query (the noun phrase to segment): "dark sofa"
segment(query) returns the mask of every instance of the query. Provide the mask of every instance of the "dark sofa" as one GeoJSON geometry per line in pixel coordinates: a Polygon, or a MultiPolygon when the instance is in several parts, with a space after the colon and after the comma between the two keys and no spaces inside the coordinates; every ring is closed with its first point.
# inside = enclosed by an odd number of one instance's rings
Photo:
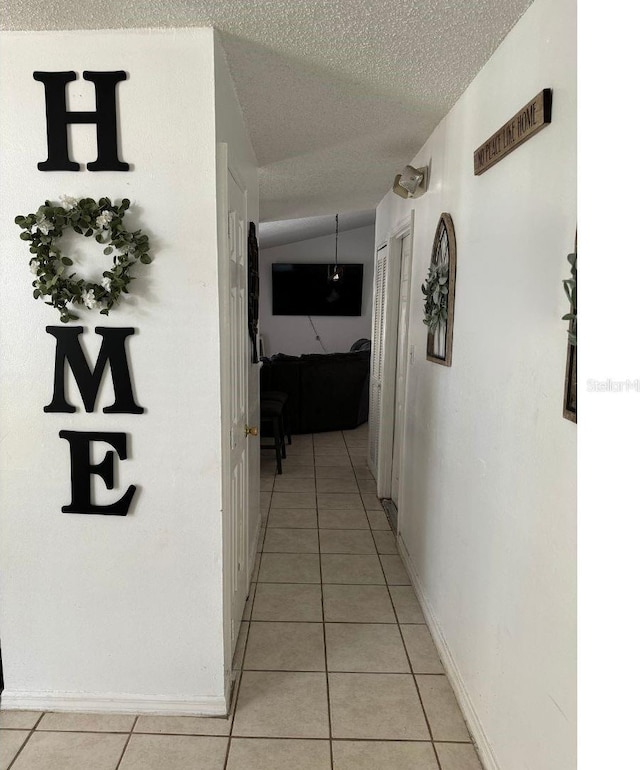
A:
{"type": "Polygon", "coordinates": [[[288,393],[287,406],[291,430],[294,434],[351,429],[367,421],[369,401],[369,376],[370,354],[368,349],[353,350],[347,353],[313,354],[290,356],[280,354],[262,360],[261,377],[261,391],[277,390],[288,393]]]}

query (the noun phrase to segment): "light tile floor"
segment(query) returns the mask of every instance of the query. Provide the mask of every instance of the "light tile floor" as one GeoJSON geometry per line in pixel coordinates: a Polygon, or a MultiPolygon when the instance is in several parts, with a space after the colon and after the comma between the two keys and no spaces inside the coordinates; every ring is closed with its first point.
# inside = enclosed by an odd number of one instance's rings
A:
{"type": "Polygon", "coordinates": [[[481,766],[401,560],[366,464],[367,425],[354,430],[294,437],[280,476],[271,455],[264,458],[261,473],[263,532],[234,662],[239,678],[229,719],[67,714],[0,711],[0,770],[481,770],[481,766]]]}

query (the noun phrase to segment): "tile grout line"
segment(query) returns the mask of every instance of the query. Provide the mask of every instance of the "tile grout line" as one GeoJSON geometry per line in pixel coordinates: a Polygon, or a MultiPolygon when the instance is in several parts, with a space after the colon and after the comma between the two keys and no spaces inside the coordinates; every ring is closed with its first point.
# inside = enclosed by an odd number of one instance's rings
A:
{"type": "MultiPolygon", "coordinates": [[[[251,623],[253,616],[253,610],[261,568],[262,560],[264,553],[264,545],[266,538],[266,534],[271,511],[271,503],[274,493],[272,487],[269,504],[266,517],[262,523],[262,509],[260,513],[261,519],[261,531],[264,527],[264,537],[261,536],[261,541],[256,555],[257,563],[254,567],[255,575],[255,589],[253,593],[253,597],[249,611],[248,622],[251,623]]],[[[241,662],[241,672],[248,643],[249,628],[246,643],[241,662]]],[[[274,486],[276,474],[274,470],[274,486]]],[[[252,594],[250,590],[249,595],[252,594]]],[[[262,458],[259,460],[262,462],[262,458]]]]}
{"type": "MultiPolygon", "coordinates": [[[[244,663],[249,645],[249,638],[251,634],[251,623],[253,616],[253,609],[258,591],[258,581],[262,564],[262,555],[264,551],[264,539],[267,535],[267,526],[271,509],[271,502],[273,498],[273,488],[275,484],[275,472],[274,480],[269,497],[269,505],[267,509],[267,515],[264,521],[264,535],[256,553],[256,559],[257,563],[254,567],[256,579],[247,620],[248,625],[244,648],[240,662],[240,670],[231,697],[229,720],[229,731],[227,735],[227,744],[222,765],[223,770],[226,770],[231,750],[231,740],[233,736],[233,726],[235,722],[244,671],[244,663]]],[[[260,529],[263,529],[262,514],[262,504],[260,514],[260,529]]],[[[230,664],[233,670],[233,657],[230,664]]],[[[249,596],[251,596],[251,587],[249,587],[249,596]]]]}
{"type": "MultiPolygon", "coordinates": [[[[395,619],[395,624],[402,643],[405,654],[410,670],[414,686],[426,724],[430,741],[432,746],[438,769],[443,770],[434,745],[433,734],[429,720],[427,716],[418,685],[412,661],[408,653],[400,624],[389,586],[389,582],[384,567],[378,547],[373,536],[373,531],[370,526],[371,537],[373,538],[379,563],[385,579],[385,583],[389,599],[395,619]]],[[[362,498],[362,493],[360,493],[362,502],[364,507],[364,501],[362,498]]]]}
{"type": "MultiPolygon", "coordinates": [[[[241,663],[241,668],[236,687],[236,691],[232,696],[233,703],[231,705],[231,710],[229,730],[227,736],[227,744],[223,763],[222,770],[226,770],[229,757],[233,731],[233,728],[239,695],[240,688],[244,672],[241,663]]],[[[243,655],[243,660],[246,653],[246,645],[243,655]]],[[[248,634],[247,636],[247,645],[248,643],[248,634]]]]}
{"type": "MultiPolygon", "coordinates": [[[[143,730],[134,731],[133,736],[140,736],[149,735],[175,737],[208,738],[218,738],[225,739],[231,736],[218,733],[192,733],[183,731],[179,732],[143,730]]],[[[129,731],[85,730],[36,730],[38,734],[54,733],[80,735],[129,735],[129,731]]],[[[408,741],[419,743],[432,743],[431,739],[393,738],[387,738],[383,739],[350,737],[346,738],[334,738],[333,740],[353,741],[358,740],[367,741],[376,740],[401,742],[408,741]]],[[[457,745],[474,745],[472,740],[465,741],[448,739],[436,741],[437,743],[457,745]]],[[[317,738],[310,737],[302,738],[287,736],[280,736],[276,740],[313,740],[324,741],[328,738],[317,738]]],[[[370,673],[375,674],[394,674],[407,672],[354,672],[332,671],[331,673],[340,674],[344,673],[353,674],[370,673]]],[[[262,736],[244,735],[236,738],[248,739],[269,739],[275,737],[267,735],[262,736]]],[[[220,719],[217,717],[178,716],[177,719],[220,719]]],[[[21,728],[2,728],[0,733],[9,732],[32,731],[21,728]]],[[[322,673],[322,671],[307,671],[291,670],[282,673],[322,673]]],[[[271,673],[281,673],[281,670],[267,670],[255,669],[255,671],[271,673]]],[[[171,718],[170,715],[141,715],[134,715],[138,718],[142,716],[165,716],[171,718]]]]}
{"type": "MultiPolygon", "coordinates": [[[[259,620],[257,619],[250,622],[257,624],[267,623],[320,625],[323,621],[305,620],[271,620],[273,619],[259,620]]],[[[333,620],[325,622],[335,625],[345,624],[354,625],[393,625],[397,621],[361,621],[351,620],[347,621],[333,620]]],[[[426,624],[414,623],[403,623],[400,625],[417,626],[423,627],[426,624]]],[[[428,674],[430,676],[447,676],[442,672],[436,672],[428,674]]],[[[342,585],[355,586],[364,584],[326,584],[329,585],[342,585]]],[[[283,584],[285,585],[320,585],[318,584],[283,584]]]]}
{"type": "MultiPolygon", "coordinates": [[[[244,673],[244,668],[251,632],[253,613],[256,597],[263,553],[264,553],[264,540],[261,536],[262,541],[256,554],[257,564],[254,569],[256,578],[255,585],[248,615],[248,624],[247,635],[244,648],[240,662],[239,674],[234,689],[229,717],[230,721],[225,754],[223,765],[223,770],[226,770],[228,763],[238,702],[244,673]]],[[[264,523],[265,537],[266,539],[266,531],[271,510],[271,502],[274,493],[272,488],[267,515],[264,523]]],[[[274,472],[274,487],[275,485],[275,474],[274,472]]],[[[251,595],[251,589],[248,594],[251,595]]]]}
{"type": "MultiPolygon", "coordinates": [[[[325,670],[321,668],[248,668],[247,671],[256,671],[263,674],[273,673],[290,674],[316,674],[321,673],[325,670]]],[[[350,671],[340,668],[326,669],[331,674],[367,674],[367,676],[387,676],[387,674],[409,674],[409,671],[350,671]]],[[[324,625],[337,625],[330,621],[324,625]]],[[[438,674],[429,674],[426,676],[441,676],[438,674]]],[[[360,625],[375,625],[371,623],[364,623],[360,625]]],[[[77,732],[88,732],[88,730],[78,730],[77,732]]],[[[469,743],[469,741],[460,741],[460,743],[469,743]]],[[[70,729],[64,732],[72,732],[70,729]]],[[[386,625],[393,625],[391,622],[386,625]]],[[[279,621],[272,621],[276,623],[279,621]]],[[[320,625],[319,623],[314,625],[320,625]]]]}
{"type": "MultiPolygon", "coordinates": [[[[315,582],[307,581],[294,581],[290,580],[282,581],[275,581],[257,581],[262,584],[275,585],[289,584],[290,585],[319,585],[320,581],[315,582]]],[[[328,585],[370,585],[385,586],[386,582],[374,583],[369,582],[361,583],[349,583],[325,581],[328,585]]],[[[376,554],[326,554],[329,555],[353,556],[364,555],[376,556],[376,554]]],[[[297,554],[292,554],[288,553],[287,555],[311,556],[320,554],[299,553],[297,554]]]]}
{"type": "Polygon", "coordinates": [[[136,715],[133,721],[128,735],[126,739],[119,759],[116,765],[114,770],[119,770],[121,764],[133,735],[134,730],[139,718],[139,715],[136,715]]]}
{"type": "Polygon", "coordinates": [[[438,754],[436,750],[434,734],[429,720],[420,690],[418,685],[413,663],[407,649],[405,640],[403,635],[402,630],[388,585],[387,588],[397,622],[399,632],[402,643],[410,668],[412,677],[418,698],[427,726],[438,768],[442,770],[442,768],[438,754]]]}
{"type": "MultiPolygon", "coordinates": [[[[367,521],[369,524],[369,533],[374,542],[380,568],[384,577],[385,585],[395,620],[395,625],[398,630],[404,651],[413,681],[413,685],[416,690],[429,735],[429,738],[433,738],[431,727],[427,718],[427,714],[424,708],[418,687],[413,669],[413,665],[402,636],[402,630],[400,627],[400,623],[389,587],[389,582],[378,550],[378,546],[373,535],[373,531],[371,528],[371,522],[369,522],[369,518],[367,515],[367,521]]],[[[350,454],[349,457],[354,474],[355,474],[355,470],[350,454]]],[[[362,492],[359,492],[361,501],[363,506],[366,510],[362,496],[362,492]]],[[[440,763],[436,755],[436,762],[437,760],[439,770],[442,770],[440,763]]],[[[435,748],[432,753],[436,754],[435,748]]],[[[358,485],[358,490],[360,489],[360,485],[358,485]]]]}
{"type": "MultiPolygon", "coordinates": [[[[412,661],[407,649],[401,626],[385,572],[386,587],[392,607],[401,641],[406,655],[415,689],[427,727],[438,769],[443,770],[435,746],[434,736],[418,684],[412,661]]],[[[384,569],[380,553],[378,553],[381,568],[384,574],[384,569]]]]}
{"type": "MultiPolygon", "coordinates": [[[[247,636],[241,660],[239,672],[236,684],[232,693],[232,700],[229,717],[230,721],[229,727],[229,731],[227,735],[227,743],[223,765],[223,770],[227,768],[228,761],[231,745],[233,730],[239,697],[240,689],[244,672],[244,662],[246,657],[251,629],[251,618],[255,601],[255,590],[249,614],[247,636]]],[[[257,590],[257,582],[256,584],[256,592],[257,590]]]]}
{"type": "Polygon", "coordinates": [[[42,712],[31,729],[30,729],[29,733],[25,739],[15,755],[7,767],[7,770],[11,770],[19,756],[20,756],[28,742],[29,742],[36,730],[38,726],[44,717],[47,712],[42,712]]]}
{"type": "MultiPolygon", "coordinates": [[[[446,744],[466,746],[475,746],[471,740],[466,741],[447,739],[439,740],[434,742],[430,739],[406,738],[386,738],[382,739],[349,737],[345,738],[339,738],[333,737],[333,741],[366,741],[379,740],[383,742],[402,742],[446,744]]],[[[135,732],[135,727],[132,736],[154,736],[227,739],[232,736],[216,733],[200,733],[140,730],[135,732]]],[[[76,735],[130,735],[129,731],[119,732],[103,730],[35,730],[39,734],[54,733],[76,735]]],[[[273,739],[278,740],[291,740],[326,741],[328,738],[308,737],[303,738],[288,736],[280,736],[276,738],[272,735],[245,735],[233,737],[245,740],[250,740],[254,739],[265,740],[273,739]]],[[[369,673],[376,674],[394,674],[407,672],[350,672],[336,671],[331,673],[340,674],[344,673],[353,674],[369,673]]],[[[23,728],[2,728],[0,732],[19,732],[23,728]]],[[[303,671],[295,670],[287,673],[323,673],[320,671],[303,671]]],[[[178,716],[177,719],[200,719],[201,717],[178,716]]],[[[281,670],[265,670],[270,673],[281,673],[281,670]]],[[[135,715],[138,719],[146,714],[135,715]]],[[[202,717],[212,719],[218,719],[218,717],[202,717]]]]}
{"type": "MultiPolygon", "coordinates": [[[[229,730],[227,736],[227,743],[223,765],[223,770],[227,768],[228,761],[231,745],[233,730],[239,697],[240,689],[242,682],[244,671],[244,662],[247,650],[251,628],[251,624],[249,620],[249,628],[247,632],[247,637],[240,664],[240,669],[236,685],[232,694],[232,700],[230,714],[228,719],[230,719],[229,730]]],[[[255,602],[255,594],[254,599],[255,602]]]]}
{"type": "MultiPolygon", "coordinates": [[[[360,738],[356,737],[332,738],[331,741],[325,737],[313,737],[275,736],[266,734],[267,735],[250,735],[234,736],[234,740],[250,741],[255,740],[278,741],[292,741],[296,742],[301,741],[316,742],[367,742],[396,743],[432,744],[432,740],[424,739],[398,738],[360,738]]],[[[193,735],[181,733],[177,734],[166,734],[175,737],[227,737],[229,736],[193,735]]],[[[443,741],[437,743],[456,745],[474,745],[469,742],[443,741]]]]}
{"type": "Polygon", "coordinates": [[[318,499],[317,481],[315,459],[315,438],[313,444],[314,470],[316,505],[317,536],[318,538],[318,553],[320,576],[320,590],[324,655],[325,671],[325,679],[327,703],[327,710],[329,738],[330,766],[331,770],[334,768],[332,726],[328,667],[327,652],[326,627],[324,601],[324,585],[322,569],[322,562],[320,554],[320,533],[319,522],[318,499]]]}

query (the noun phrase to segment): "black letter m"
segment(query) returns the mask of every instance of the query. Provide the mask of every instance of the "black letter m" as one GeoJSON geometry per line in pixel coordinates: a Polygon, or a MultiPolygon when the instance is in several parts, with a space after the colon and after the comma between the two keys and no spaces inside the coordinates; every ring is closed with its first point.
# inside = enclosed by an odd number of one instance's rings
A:
{"type": "Polygon", "coordinates": [[[118,82],[126,80],[127,74],[123,71],[99,72],[83,71],[83,79],[94,83],[96,107],[95,111],[68,111],[66,103],[66,84],[77,79],[76,73],[72,71],[62,72],[43,72],[37,71],[33,73],[34,80],[44,83],[47,126],[48,159],[37,164],[40,171],[76,171],[80,169],[79,164],[70,160],[68,154],[67,125],[73,123],[96,123],[98,155],[96,161],[87,164],[88,171],[129,171],[129,164],[120,161],[118,157],[117,133],[116,87],[118,82]]]}
{"type": "Polygon", "coordinates": [[[75,413],[77,408],[66,401],[65,375],[67,361],[76,380],[86,411],[93,413],[98,392],[107,362],[110,364],[115,399],[113,404],[103,409],[103,413],[118,413],[141,414],[145,410],[136,404],[133,394],[125,344],[126,338],[134,333],[134,328],[114,328],[96,327],[96,331],[103,339],[94,370],[91,370],[80,344],[79,336],[83,333],[83,327],[65,327],[47,326],[46,331],[57,339],[56,349],[53,398],[50,404],[44,407],[45,412],[75,413]]]}

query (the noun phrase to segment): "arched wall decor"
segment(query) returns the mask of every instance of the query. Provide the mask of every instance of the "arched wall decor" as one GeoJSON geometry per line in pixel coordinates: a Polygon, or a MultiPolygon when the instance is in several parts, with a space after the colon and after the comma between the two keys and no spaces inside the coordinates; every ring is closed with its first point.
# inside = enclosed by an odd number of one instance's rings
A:
{"type": "Polygon", "coordinates": [[[562,318],[569,321],[564,393],[563,416],[570,421],[577,423],[577,232],[576,234],[573,253],[569,254],[567,258],[571,266],[571,278],[563,281],[565,292],[570,303],[569,313],[562,318]]]}
{"type": "Polygon", "coordinates": [[[452,217],[447,213],[442,213],[436,229],[432,250],[429,275],[423,289],[425,296],[425,316],[424,323],[430,326],[427,341],[427,360],[446,366],[451,366],[457,256],[455,232],[452,217]],[[435,299],[432,288],[435,284],[435,299]],[[431,313],[427,313],[430,307],[431,313]]]}
{"type": "Polygon", "coordinates": [[[254,222],[249,222],[248,247],[248,326],[251,343],[252,357],[252,363],[259,363],[258,341],[259,321],[259,249],[256,231],[256,226],[254,222]]]}

